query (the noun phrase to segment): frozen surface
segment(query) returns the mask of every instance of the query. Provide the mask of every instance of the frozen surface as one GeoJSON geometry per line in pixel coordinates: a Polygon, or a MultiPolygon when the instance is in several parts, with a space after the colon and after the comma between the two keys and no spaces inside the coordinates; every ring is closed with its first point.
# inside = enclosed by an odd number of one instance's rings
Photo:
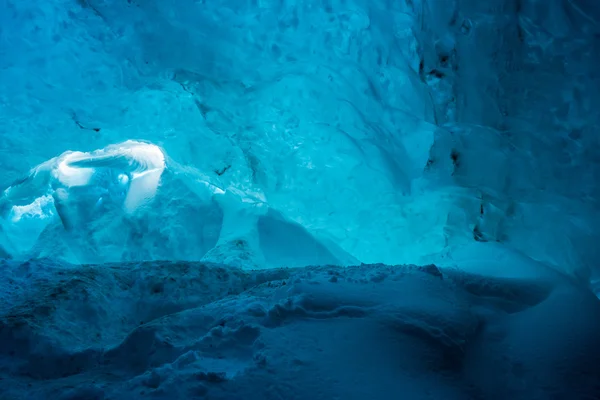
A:
{"type": "Polygon", "coordinates": [[[344,265],[354,264],[358,261],[331,242],[319,241],[304,228],[270,207],[261,193],[244,192],[233,186],[226,186],[216,178],[204,175],[199,170],[181,165],[166,156],[162,149],[151,143],[127,141],[87,153],[70,151],[34,167],[26,178],[17,181],[5,190],[2,198],[5,215],[3,227],[4,240],[3,247],[15,259],[47,257],[79,263],[163,259],[201,259],[249,268],[288,267],[325,264],[344,265]]]}
{"type": "MultiPolygon", "coordinates": [[[[159,147],[169,160],[182,166],[176,173],[179,180],[210,182],[234,196],[215,206],[199,186],[167,182],[173,174],[163,174],[165,188],[144,218],[132,218],[127,239],[119,217],[114,224],[101,224],[109,239],[92,242],[93,233],[71,245],[57,226],[37,239],[34,233],[39,226],[15,226],[3,207],[2,251],[20,259],[33,254],[57,255],[71,263],[163,259],[228,261],[253,266],[286,264],[290,257],[277,248],[263,255],[256,238],[257,222],[269,214],[297,228],[344,262],[420,263],[428,257],[476,240],[499,242],[584,280],[595,274],[597,250],[598,115],[598,40],[600,12],[591,0],[532,0],[481,2],[472,0],[410,1],[200,1],[104,0],[0,1],[0,142],[0,185],[7,188],[33,168],[68,151],[86,153],[132,140],[159,147]],[[252,251],[227,256],[241,237],[252,251]],[[238,206],[240,197],[263,204],[261,210],[238,206]],[[201,221],[185,241],[181,233],[191,220],[201,221]],[[140,229],[153,232],[142,247],[135,238],[140,229]],[[229,230],[239,215],[241,232],[229,230]],[[5,243],[11,231],[21,238],[5,243]],[[88,247],[84,255],[72,248],[88,247]],[[189,242],[202,243],[191,250],[189,242]]],[[[275,223],[268,222],[268,231],[281,238],[275,223]]],[[[43,197],[34,207],[48,207],[43,197]]]]}
{"type": "MultiPolygon", "coordinates": [[[[589,292],[535,263],[506,255],[506,267],[530,271],[528,278],[490,277],[449,268],[372,265],[346,268],[318,267],[250,272],[224,265],[181,262],[120,264],[78,266],[41,261],[24,263],[6,262],[2,265],[0,325],[0,397],[4,399],[276,399],[508,399],[592,399],[600,392],[600,301],[589,292]]],[[[486,262],[479,258],[479,269],[486,269],[486,262]]]]}
{"type": "Polygon", "coordinates": [[[0,399],[127,399],[132,398],[287,399],[600,399],[599,264],[600,94],[600,6],[589,0],[0,0],[0,399]]]}

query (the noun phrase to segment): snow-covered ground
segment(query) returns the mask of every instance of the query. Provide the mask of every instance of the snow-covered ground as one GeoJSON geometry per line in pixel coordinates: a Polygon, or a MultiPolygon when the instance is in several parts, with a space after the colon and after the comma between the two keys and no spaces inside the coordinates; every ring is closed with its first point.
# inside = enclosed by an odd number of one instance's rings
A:
{"type": "Polygon", "coordinates": [[[245,271],[220,265],[186,262],[159,262],[76,266],[40,260],[25,263],[3,262],[1,267],[0,356],[0,399],[70,399],[309,399],[597,399],[600,391],[600,301],[588,290],[533,262],[527,262],[515,255],[503,257],[508,270],[525,271],[524,277],[480,275],[490,261],[479,256],[468,273],[452,267],[365,265],[354,267],[315,267],[245,271]]]}

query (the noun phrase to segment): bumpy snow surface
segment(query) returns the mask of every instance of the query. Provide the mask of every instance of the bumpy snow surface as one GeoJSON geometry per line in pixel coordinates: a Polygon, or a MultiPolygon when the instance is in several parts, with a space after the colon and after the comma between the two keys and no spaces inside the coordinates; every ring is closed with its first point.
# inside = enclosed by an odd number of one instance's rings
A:
{"type": "Polygon", "coordinates": [[[335,399],[592,399],[600,391],[598,368],[600,361],[600,305],[595,297],[536,264],[505,256],[504,263],[527,271],[528,278],[515,279],[506,273],[493,277],[434,267],[363,265],[359,267],[319,267],[251,272],[220,265],[185,262],[161,262],[76,266],[37,261],[21,264],[6,262],[2,265],[2,301],[0,329],[0,367],[3,373],[0,396],[9,399],[335,399]]]}
{"type": "Polygon", "coordinates": [[[600,6],[587,0],[0,0],[0,400],[37,399],[463,399],[600,399],[600,206],[600,69],[600,6]]]}

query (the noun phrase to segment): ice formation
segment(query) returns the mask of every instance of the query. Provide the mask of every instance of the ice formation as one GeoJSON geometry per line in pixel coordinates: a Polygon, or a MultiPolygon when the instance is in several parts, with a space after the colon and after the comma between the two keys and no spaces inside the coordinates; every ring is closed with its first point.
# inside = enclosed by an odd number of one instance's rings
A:
{"type": "Polygon", "coordinates": [[[138,398],[279,399],[507,399],[600,399],[600,295],[598,186],[600,154],[598,138],[600,7],[590,0],[255,0],[60,0],[0,0],[0,299],[0,399],[134,399],[138,398]]]}

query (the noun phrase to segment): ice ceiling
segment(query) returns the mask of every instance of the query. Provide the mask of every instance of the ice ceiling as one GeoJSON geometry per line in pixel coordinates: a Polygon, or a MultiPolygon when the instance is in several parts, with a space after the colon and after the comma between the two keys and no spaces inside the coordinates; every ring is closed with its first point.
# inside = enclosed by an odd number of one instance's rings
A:
{"type": "Polygon", "coordinates": [[[11,258],[52,257],[80,263],[138,260],[213,260],[251,268],[315,264],[420,263],[438,259],[454,247],[477,241],[499,242],[583,279],[595,274],[598,245],[599,116],[600,8],[591,0],[411,0],[399,1],[177,0],[62,0],[33,2],[0,0],[0,183],[3,189],[0,251],[11,258]]]}

